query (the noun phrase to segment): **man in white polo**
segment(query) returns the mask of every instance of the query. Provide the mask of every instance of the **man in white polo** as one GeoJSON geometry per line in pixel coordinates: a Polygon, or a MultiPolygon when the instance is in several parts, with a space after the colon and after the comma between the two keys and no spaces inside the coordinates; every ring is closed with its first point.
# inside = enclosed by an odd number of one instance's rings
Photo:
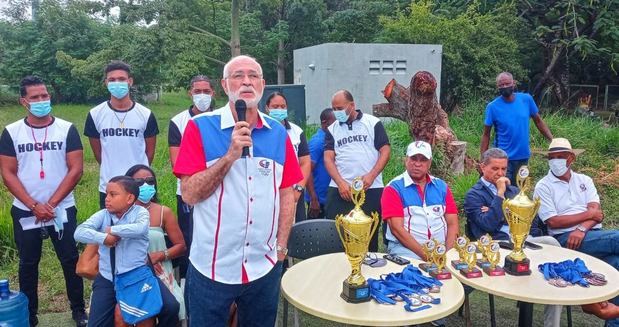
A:
{"type": "MultiPolygon", "coordinates": [[[[548,226],[549,234],[555,237],[563,247],[582,252],[600,259],[619,270],[619,230],[602,230],[602,223],[604,216],[597,191],[592,179],[586,175],[577,173],[570,168],[578,155],[584,150],[573,149],[569,141],[564,138],[554,138],[550,144],[547,154],[548,162],[550,169],[547,175],[536,184],[534,196],[540,198],[541,204],[538,214],[540,218],[548,226]]],[[[615,319],[606,321],[611,326],[619,326],[619,321],[615,319]]],[[[618,298],[611,300],[615,305],[619,304],[618,298]]]]}

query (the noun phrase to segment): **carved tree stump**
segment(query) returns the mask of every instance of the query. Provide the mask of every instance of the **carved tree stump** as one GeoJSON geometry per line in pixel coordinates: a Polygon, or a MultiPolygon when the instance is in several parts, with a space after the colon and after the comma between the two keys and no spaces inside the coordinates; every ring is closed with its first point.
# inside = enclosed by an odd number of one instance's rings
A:
{"type": "Polygon", "coordinates": [[[464,170],[464,161],[466,146],[466,142],[457,141],[457,137],[449,127],[448,116],[438,102],[436,91],[437,83],[431,72],[421,71],[412,76],[409,88],[399,84],[393,79],[388,83],[382,93],[388,102],[372,105],[374,116],[383,117],[392,117],[407,122],[409,127],[409,133],[414,140],[425,141],[433,146],[438,145],[446,149],[446,154],[452,173],[461,174],[464,170]]]}

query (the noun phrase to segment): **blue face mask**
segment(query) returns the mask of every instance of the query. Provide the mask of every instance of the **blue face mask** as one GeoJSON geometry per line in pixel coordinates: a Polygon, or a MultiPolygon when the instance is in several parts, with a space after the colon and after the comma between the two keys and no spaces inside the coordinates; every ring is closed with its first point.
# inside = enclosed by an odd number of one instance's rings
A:
{"type": "Polygon", "coordinates": [[[129,87],[128,82],[108,82],[107,87],[108,91],[110,92],[112,96],[118,99],[121,99],[125,97],[129,92],[129,87]]]}
{"type": "Polygon", "coordinates": [[[30,107],[29,111],[35,116],[39,118],[46,116],[50,113],[52,109],[51,106],[51,100],[48,100],[44,101],[34,102],[30,103],[30,107]]]}
{"type": "Polygon", "coordinates": [[[63,236],[64,224],[67,220],[66,209],[58,207],[57,206],[54,210],[55,212],[55,216],[53,220],[54,222],[54,229],[58,234],[58,239],[61,240],[63,236]]]}
{"type": "Polygon", "coordinates": [[[346,112],[345,108],[344,110],[334,110],[333,112],[336,119],[341,123],[346,123],[348,120],[350,115],[346,113],[346,112]]]}
{"type": "Polygon", "coordinates": [[[286,119],[287,117],[287,109],[269,109],[269,116],[276,120],[280,122],[286,119]]]}
{"type": "Polygon", "coordinates": [[[146,183],[145,183],[139,187],[139,193],[138,200],[143,203],[149,203],[156,193],[156,190],[154,186],[146,183]]]}

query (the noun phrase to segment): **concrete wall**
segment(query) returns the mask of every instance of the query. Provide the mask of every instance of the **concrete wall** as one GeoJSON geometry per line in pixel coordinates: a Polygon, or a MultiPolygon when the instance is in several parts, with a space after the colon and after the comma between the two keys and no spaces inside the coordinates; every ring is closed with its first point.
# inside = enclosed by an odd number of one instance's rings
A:
{"type": "Polygon", "coordinates": [[[306,92],[306,115],[308,124],[319,123],[319,114],[323,109],[331,106],[331,97],[334,92],[340,89],[347,89],[353,94],[357,108],[370,114],[372,104],[386,102],[381,92],[389,81],[394,78],[401,84],[408,86],[413,75],[418,71],[423,70],[431,72],[437,80],[440,91],[441,71],[442,45],[400,44],[365,44],[343,43],[328,43],[315,46],[294,50],[294,84],[304,84],[306,92]]]}

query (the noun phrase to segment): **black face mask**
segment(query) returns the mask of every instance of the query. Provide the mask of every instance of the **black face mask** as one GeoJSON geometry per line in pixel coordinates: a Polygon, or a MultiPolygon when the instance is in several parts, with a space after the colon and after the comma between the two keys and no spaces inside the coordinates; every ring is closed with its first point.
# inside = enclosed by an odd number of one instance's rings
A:
{"type": "Polygon", "coordinates": [[[514,91],[514,87],[512,86],[509,87],[499,88],[499,91],[500,95],[506,98],[510,97],[513,93],[514,91]]]}

